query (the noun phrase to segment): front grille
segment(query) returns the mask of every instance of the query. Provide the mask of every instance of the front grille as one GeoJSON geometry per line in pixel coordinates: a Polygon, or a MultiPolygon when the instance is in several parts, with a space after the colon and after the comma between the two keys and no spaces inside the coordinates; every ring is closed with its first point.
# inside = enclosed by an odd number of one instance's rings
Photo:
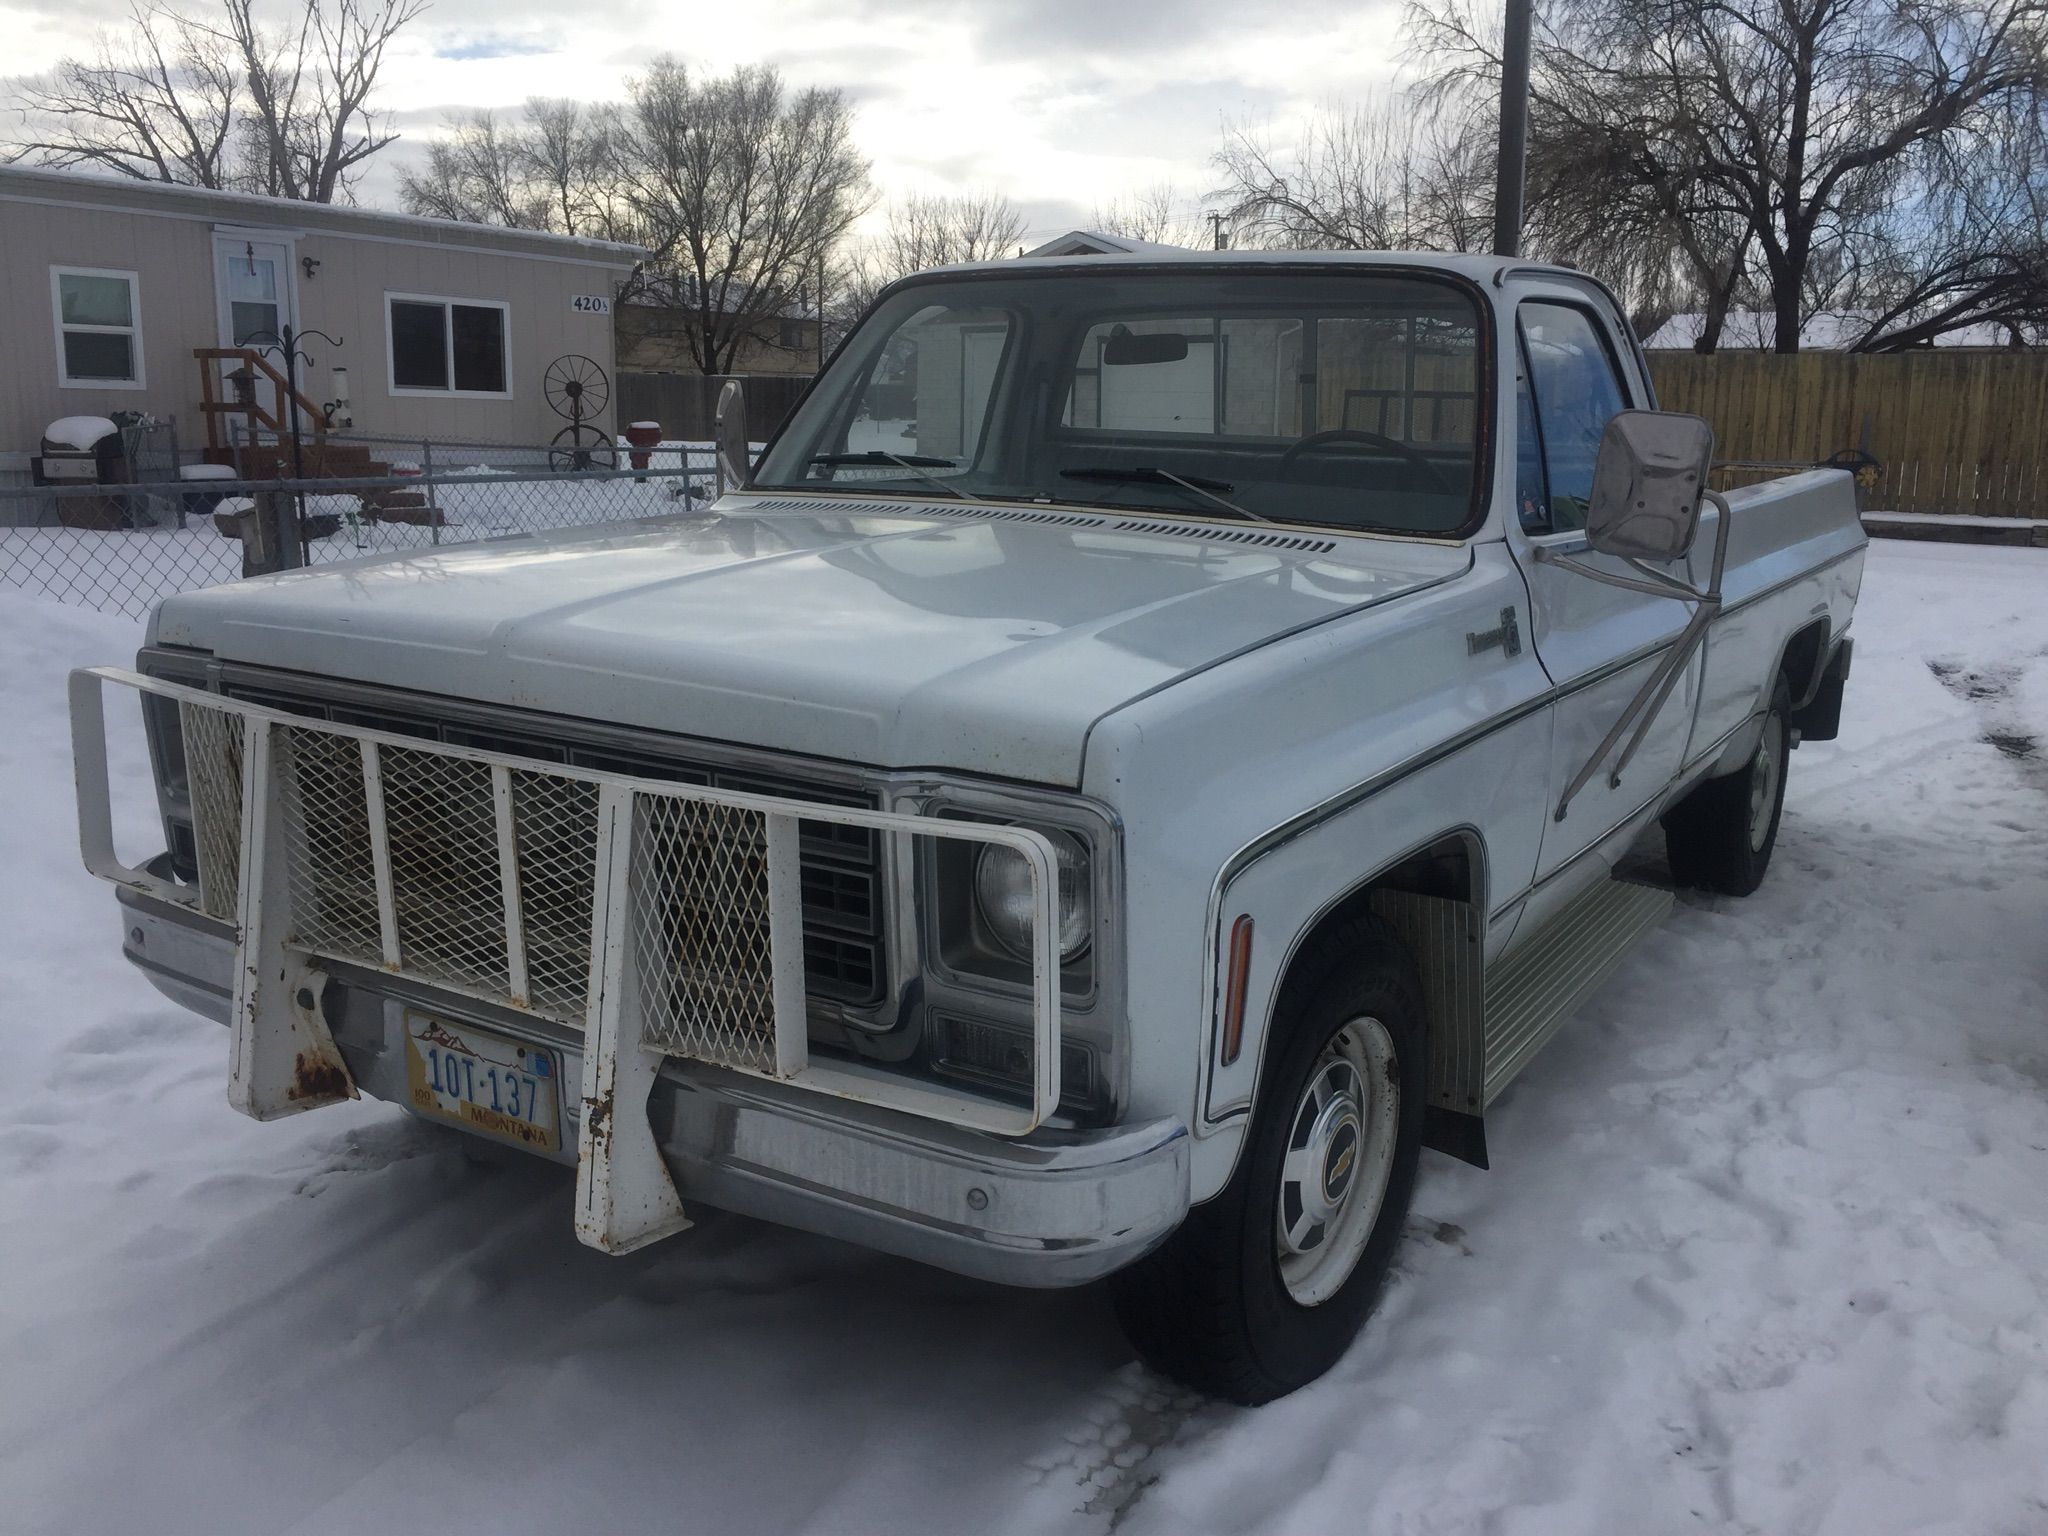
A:
{"type": "MultiPolygon", "coordinates": [[[[495,865],[462,858],[459,852],[495,835],[489,770],[477,764],[473,783],[447,771],[456,760],[385,748],[386,814],[391,824],[393,872],[419,905],[410,925],[447,935],[431,947],[426,974],[462,985],[505,972],[501,895],[493,879],[487,891],[461,871],[495,865]],[[432,776],[406,773],[408,757],[437,765],[432,776]]],[[[528,973],[534,1004],[545,1011],[578,1014],[584,1005],[591,916],[590,881],[596,850],[596,791],[592,786],[513,771],[528,973]]],[[[459,746],[639,777],[854,807],[875,807],[875,797],[853,788],[577,743],[544,729],[498,728],[436,718],[424,709],[329,700],[231,680],[226,695],[283,712],[459,746]]],[[[806,988],[812,997],[860,1007],[880,998],[884,980],[879,834],[871,829],[801,821],[799,827],[806,988]]],[[[374,881],[367,872],[368,846],[337,826],[318,851],[319,911],[330,929],[318,946],[374,963],[380,958],[374,881]]],[[[348,745],[316,733],[292,739],[348,745]]],[[[408,970],[419,960],[408,945],[408,970]]]]}

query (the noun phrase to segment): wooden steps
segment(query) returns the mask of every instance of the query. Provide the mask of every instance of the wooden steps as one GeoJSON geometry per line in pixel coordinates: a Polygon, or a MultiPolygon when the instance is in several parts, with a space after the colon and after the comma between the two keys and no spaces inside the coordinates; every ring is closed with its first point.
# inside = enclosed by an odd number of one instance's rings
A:
{"type": "MultiPolygon", "coordinates": [[[[332,443],[317,440],[301,444],[298,469],[307,479],[364,479],[387,478],[392,474],[390,463],[373,458],[367,446],[332,443]]],[[[243,479],[257,480],[294,478],[295,468],[290,445],[265,445],[238,449],[235,466],[243,479]]]]}

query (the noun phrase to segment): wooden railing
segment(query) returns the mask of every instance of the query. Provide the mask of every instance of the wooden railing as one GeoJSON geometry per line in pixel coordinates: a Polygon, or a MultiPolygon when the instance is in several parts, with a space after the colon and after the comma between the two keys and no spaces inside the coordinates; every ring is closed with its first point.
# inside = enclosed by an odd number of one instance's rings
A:
{"type": "Polygon", "coordinates": [[[200,369],[202,414],[206,423],[208,449],[215,452],[242,448],[229,424],[233,417],[245,418],[252,430],[259,426],[274,435],[274,442],[285,442],[291,437],[291,402],[297,401],[300,428],[318,442],[326,436],[325,410],[298,390],[258,350],[251,348],[213,347],[192,350],[200,369]],[[230,371],[222,365],[235,362],[248,371],[238,380],[241,369],[230,371]],[[267,405],[260,385],[269,384],[267,405]]]}

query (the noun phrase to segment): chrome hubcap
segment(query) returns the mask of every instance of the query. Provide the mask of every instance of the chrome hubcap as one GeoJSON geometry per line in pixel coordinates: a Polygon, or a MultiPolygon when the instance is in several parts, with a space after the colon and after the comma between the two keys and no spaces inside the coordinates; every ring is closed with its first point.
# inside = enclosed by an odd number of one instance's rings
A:
{"type": "Polygon", "coordinates": [[[1281,1277],[1291,1297],[1302,1306],[1316,1305],[1336,1292],[1356,1267],[1376,1224],[1390,1174],[1399,1115],[1399,1091],[1392,1037],[1379,1020],[1361,1016],[1335,1033],[1317,1060],[1294,1111],[1282,1165],[1275,1238],[1281,1277]]]}
{"type": "Polygon", "coordinates": [[[1774,713],[1768,717],[1751,773],[1749,819],[1749,835],[1752,852],[1761,852],[1775,806],[1778,784],[1783,765],[1784,721],[1774,713]]]}

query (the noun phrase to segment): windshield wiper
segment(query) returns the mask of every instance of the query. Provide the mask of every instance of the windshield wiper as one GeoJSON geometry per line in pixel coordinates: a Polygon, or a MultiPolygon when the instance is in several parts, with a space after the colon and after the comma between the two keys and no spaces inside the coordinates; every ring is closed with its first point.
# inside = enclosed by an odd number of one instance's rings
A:
{"type": "Polygon", "coordinates": [[[808,463],[827,466],[890,463],[912,468],[950,468],[958,466],[959,460],[934,456],[912,454],[898,455],[879,450],[867,450],[859,452],[833,453],[812,456],[808,463]]]}
{"type": "Polygon", "coordinates": [[[951,495],[972,505],[981,504],[976,497],[928,472],[935,468],[958,468],[960,460],[926,455],[899,455],[875,449],[865,451],[814,455],[807,462],[812,465],[835,466],[866,464],[892,464],[906,469],[951,495]]]}
{"type": "Polygon", "coordinates": [[[1226,499],[1225,494],[1234,490],[1233,483],[1199,476],[1183,476],[1152,466],[1128,467],[1087,467],[1060,471],[1063,477],[1112,483],[1165,484],[1185,489],[1246,519],[1268,523],[1272,519],[1226,499]]]}

